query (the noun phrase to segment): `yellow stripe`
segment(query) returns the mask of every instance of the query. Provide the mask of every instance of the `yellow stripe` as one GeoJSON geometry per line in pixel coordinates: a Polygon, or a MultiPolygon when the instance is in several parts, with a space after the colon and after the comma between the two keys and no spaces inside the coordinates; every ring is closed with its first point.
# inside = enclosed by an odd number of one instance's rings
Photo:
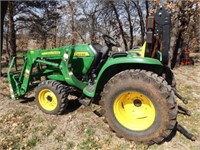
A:
{"type": "Polygon", "coordinates": [[[142,47],[141,56],[144,57],[145,57],[146,46],[146,42],[145,41],[142,47]]]}
{"type": "Polygon", "coordinates": [[[51,52],[43,52],[42,55],[57,55],[61,53],[58,51],[53,51],[51,52]]]}

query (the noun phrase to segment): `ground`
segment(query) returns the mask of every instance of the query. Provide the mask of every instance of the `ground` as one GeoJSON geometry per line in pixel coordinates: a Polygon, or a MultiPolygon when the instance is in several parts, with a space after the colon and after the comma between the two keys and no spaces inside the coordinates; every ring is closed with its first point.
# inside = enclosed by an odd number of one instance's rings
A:
{"type": "Polygon", "coordinates": [[[92,149],[113,150],[130,150],[134,149],[163,150],[173,149],[174,150],[198,150],[200,146],[200,76],[200,63],[196,62],[194,66],[182,66],[173,70],[176,78],[177,86],[178,91],[190,102],[186,105],[185,105],[177,99],[178,103],[193,112],[191,116],[187,116],[180,114],[178,116],[178,121],[196,136],[197,140],[193,142],[186,138],[177,131],[175,135],[171,140],[160,145],[144,146],[146,145],[137,145],[133,142],[126,141],[122,138],[116,137],[114,133],[110,131],[108,125],[103,121],[103,117],[98,116],[95,110],[99,108],[94,104],[90,107],[86,107],[81,105],[73,99],[70,102],[66,111],[63,115],[55,116],[45,114],[38,109],[35,103],[34,98],[30,98],[29,101],[22,100],[16,101],[11,100],[7,80],[6,78],[0,78],[0,149],[24,149],[47,150],[45,149],[54,150],[58,149],[61,150],[88,150],[92,149]]]}

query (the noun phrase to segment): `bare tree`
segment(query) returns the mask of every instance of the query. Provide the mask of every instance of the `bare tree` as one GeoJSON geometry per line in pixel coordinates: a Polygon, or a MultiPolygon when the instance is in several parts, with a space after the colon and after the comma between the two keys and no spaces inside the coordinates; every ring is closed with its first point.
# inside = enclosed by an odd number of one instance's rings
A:
{"type": "Polygon", "coordinates": [[[117,10],[116,6],[114,2],[109,2],[109,4],[110,4],[112,9],[113,9],[117,22],[120,30],[119,30],[122,37],[123,42],[124,44],[125,50],[128,50],[128,47],[127,42],[125,38],[125,36],[124,32],[125,34],[122,23],[120,19],[120,16],[117,10]]]}
{"type": "Polygon", "coordinates": [[[16,21],[18,22],[16,28],[18,29],[16,30],[24,29],[28,30],[30,34],[31,35],[36,39],[41,41],[41,48],[45,49],[47,46],[47,40],[50,39],[53,41],[55,47],[55,38],[57,33],[54,32],[58,31],[56,29],[58,20],[60,19],[60,16],[58,12],[56,11],[59,9],[58,2],[54,1],[27,1],[25,2],[18,2],[18,10],[24,10],[17,16],[16,21]]]}
{"type": "Polygon", "coordinates": [[[178,49],[183,47],[184,46],[179,44],[183,44],[185,42],[183,38],[183,34],[187,29],[190,23],[191,19],[191,18],[193,15],[194,14],[190,11],[193,10],[194,3],[190,1],[185,1],[177,0],[176,4],[174,4],[171,2],[167,4],[167,7],[174,10],[172,16],[172,28],[173,26],[171,33],[170,48],[170,52],[169,67],[173,68],[175,66],[176,62],[177,55],[178,51],[178,49]]]}
{"type": "MultiPolygon", "coordinates": [[[[99,29],[98,22],[100,14],[101,9],[100,4],[101,3],[96,2],[90,3],[92,2],[87,0],[81,3],[79,1],[80,7],[81,9],[82,7],[83,15],[83,16],[81,20],[84,21],[83,23],[87,29],[87,31],[89,34],[90,38],[90,42],[93,42],[97,40],[96,34],[97,36],[97,32],[99,29]],[[91,9],[90,7],[86,8],[88,6],[91,5],[91,9]]],[[[82,28],[83,30],[86,28],[82,28]]]]}
{"type": "Polygon", "coordinates": [[[146,12],[146,18],[148,18],[149,14],[149,4],[148,0],[145,0],[146,12]]]}
{"type": "Polygon", "coordinates": [[[72,36],[71,40],[71,44],[75,44],[76,39],[75,32],[75,17],[76,13],[75,15],[76,11],[75,6],[75,2],[74,2],[71,0],[67,0],[67,3],[69,7],[70,11],[70,17],[69,21],[70,19],[71,32],[71,36],[72,36]]]}
{"type": "Polygon", "coordinates": [[[124,7],[128,17],[127,16],[129,26],[130,36],[130,42],[129,49],[132,49],[133,47],[133,38],[134,40],[133,31],[133,26],[131,18],[130,7],[130,2],[124,2],[124,7]]]}
{"type": "Polygon", "coordinates": [[[139,1],[136,1],[132,0],[132,2],[136,8],[137,10],[140,21],[141,36],[141,42],[144,43],[145,32],[145,28],[144,23],[142,10],[140,4],[139,6],[139,1]]]}
{"type": "Polygon", "coordinates": [[[1,71],[2,67],[1,69],[1,60],[2,54],[3,40],[3,29],[4,19],[7,9],[8,2],[4,1],[0,1],[1,9],[1,39],[0,43],[1,41],[0,54],[0,78],[2,73],[1,71]]]}
{"type": "MultiPolygon", "coordinates": [[[[136,40],[140,34],[141,44],[144,42],[145,34],[145,17],[143,9],[146,9],[146,17],[148,16],[148,12],[153,13],[160,3],[165,4],[167,8],[169,4],[173,4],[173,7],[168,9],[172,11],[172,34],[170,51],[172,55],[176,53],[177,47],[181,40],[186,39],[188,44],[195,43],[192,45],[198,45],[198,33],[198,25],[194,23],[199,18],[195,10],[198,10],[197,0],[193,0],[194,4],[190,1],[189,2],[177,0],[171,3],[161,0],[145,1],[145,4],[138,1],[131,0],[129,1],[113,1],[91,0],[85,0],[81,1],[77,0],[66,0],[62,1],[35,1],[13,2],[14,6],[13,10],[13,18],[15,19],[9,21],[9,38],[18,36],[18,34],[29,34],[29,37],[33,37],[33,39],[37,39],[43,49],[49,46],[49,41],[50,39],[53,47],[58,45],[69,44],[74,44],[78,42],[87,42],[100,41],[100,33],[104,33],[112,35],[113,33],[120,38],[122,44],[125,50],[132,49],[136,40]],[[197,31],[192,33],[191,27],[197,31]],[[193,37],[192,42],[190,42],[189,38],[193,37]],[[11,34],[13,30],[15,34],[11,34]]],[[[9,40],[9,47],[16,47],[15,43],[11,45],[11,40],[9,40]]],[[[12,11],[9,10],[9,11],[12,16],[12,11]]]]}

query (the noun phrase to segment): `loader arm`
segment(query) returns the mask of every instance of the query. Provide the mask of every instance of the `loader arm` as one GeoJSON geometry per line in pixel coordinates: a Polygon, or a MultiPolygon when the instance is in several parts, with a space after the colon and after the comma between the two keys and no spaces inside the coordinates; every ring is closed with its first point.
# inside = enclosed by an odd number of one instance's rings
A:
{"type": "Polygon", "coordinates": [[[30,84],[33,80],[33,78],[38,78],[40,81],[42,76],[44,76],[49,79],[51,80],[55,80],[62,81],[71,86],[75,86],[82,90],[86,85],[86,83],[82,82],[76,78],[76,77],[73,73],[73,71],[71,65],[72,59],[74,55],[74,50],[73,46],[67,46],[63,47],[49,50],[36,50],[28,51],[24,60],[24,64],[23,66],[20,74],[13,74],[11,73],[11,69],[14,65],[16,58],[17,57],[13,57],[9,68],[7,73],[8,75],[9,87],[10,85],[11,98],[14,99],[21,98],[19,97],[23,96],[32,88],[30,84]]]}

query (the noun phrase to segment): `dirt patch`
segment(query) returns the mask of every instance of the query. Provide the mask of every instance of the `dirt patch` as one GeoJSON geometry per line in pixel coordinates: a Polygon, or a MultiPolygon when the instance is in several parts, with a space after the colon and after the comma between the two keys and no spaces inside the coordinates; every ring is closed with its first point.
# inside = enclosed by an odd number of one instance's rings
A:
{"type": "Polygon", "coordinates": [[[169,150],[167,149],[188,150],[192,149],[197,150],[200,146],[200,106],[200,64],[197,63],[193,66],[182,66],[174,70],[174,72],[176,79],[178,91],[187,98],[189,102],[188,106],[181,103],[179,104],[192,111],[192,116],[185,116],[180,114],[178,117],[179,122],[197,136],[197,140],[193,142],[187,139],[181,134],[178,131],[175,136],[170,141],[160,145],[153,145],[149,147],[141,145],[137,145],[133,142],[130,142],[120,138],[116,137],[114,133],[110,131],[108,125],[104,123],[103,118],[96,115],[93,111],[98,107],[94,104],[90,107],[84,107],[74,100],[71,101],[64,115],[56,116],[44,114],[38,109],[34,101],[11,101],[7,80],[6,78],[0,78],[0,145],[1,149],[39,149],[44,150],[48,149],[52,150],[57,149],[74,149],[72,150],[83,149],[87,150],[94,149],[116,150],[127,149],[125,150],[138,149],[147,149],[151,150],[158,149],[169,150]]]}

